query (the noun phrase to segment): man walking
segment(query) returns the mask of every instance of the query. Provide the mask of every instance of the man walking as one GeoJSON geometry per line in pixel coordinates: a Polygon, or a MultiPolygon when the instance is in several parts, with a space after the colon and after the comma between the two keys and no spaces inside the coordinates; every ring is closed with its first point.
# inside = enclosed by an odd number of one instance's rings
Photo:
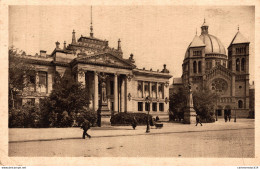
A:
{"type": "Polygon", "coordinates": [[[228,117],[230,123],[231,117],[231,112],[229,110],[228,117]]]}
{"type": "Polygon", "coordinates": [[[196,115],[196,125],[197,127],[198,123],[200,123],[202,127],[201,119],[199,115],[196,115]]]}
{"type": "Polygon", "coordinates": [[[137,121],[135,117],[133,117],[132,124],[133,129],[135,130],[135,129],[137,125],[137,121]]]}
{"type": "Polygon", "coordinates": [[[87,135],[88,138],[92,138],[91,137],[87,132],[90,128],[90,122],[88,120],[84,120],[84,122],[83,122],[81,127],[83,130],[83,134],[82,138],[85,139],[85,135],[87,135]]]}

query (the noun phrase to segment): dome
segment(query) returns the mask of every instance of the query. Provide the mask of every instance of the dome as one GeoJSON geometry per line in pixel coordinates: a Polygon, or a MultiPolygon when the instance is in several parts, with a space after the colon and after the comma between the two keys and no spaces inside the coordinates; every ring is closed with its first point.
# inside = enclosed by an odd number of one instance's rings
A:
{"type": "Polygon", "coordinates": [[[205,54],[221,54],[226,55],[225,47],[224,46],[218,38],[212,35],[203,33],[199,37],[203,42],[206,45],[205,50],[205,54]]]}
{"type": "Polygon", "coordinates": [[[190,44],[185,54],[185,58],[186,58],[190,55],[189,54],[188,52],[190,47],[201,47],[205,46],[205,54],[215,54],[226,55],[226,51],[224,46],[218,38],[208,33],[208,27],[209,27],[204,18],[204,22],[202,26],[201,27],[201,35],[199,36],[196,35],[193,40],[190,44]]]}

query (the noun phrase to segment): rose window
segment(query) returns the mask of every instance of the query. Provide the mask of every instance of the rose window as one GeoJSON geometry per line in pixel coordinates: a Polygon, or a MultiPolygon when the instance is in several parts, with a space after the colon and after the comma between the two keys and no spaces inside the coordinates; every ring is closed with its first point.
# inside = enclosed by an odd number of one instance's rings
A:
{"type": "Polygon", "coordinates": [[[221,93],[221,92],[225,92],[227,89],[228,84],[227,83],[225,80],[221,79],[217,79],[213,81],[212,84],[211,88],[213,91],[221,93]]]}

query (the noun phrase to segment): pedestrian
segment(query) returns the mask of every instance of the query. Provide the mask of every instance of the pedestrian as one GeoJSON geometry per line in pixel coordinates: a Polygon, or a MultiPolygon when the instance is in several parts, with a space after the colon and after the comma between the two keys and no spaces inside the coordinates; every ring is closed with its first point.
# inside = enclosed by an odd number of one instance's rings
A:
{"type": "Polygon", "coordinates": [[[199,115],[196,115],[196,125],[197,127],[198,123],[200,123],[202,127],[201,119],[199,115]]]}
{"type": "Polygon", "coordinates": [[[91,137],[87,132],[90,128],[91,123],[87,120],[86,121],[86,118],[82,124],[81,128],[83,129],[83,134],[82,138],[85,139],[86,134],[88,138],[92,138],[91,137]]]}
{"type": "Polygon", "coordinates": [[[135,130],[135,129],[137,125],[137,121],[135,117],[133,117],[132,124],[133,129],[135,130]]]}
{"type": "Polygon", "coordinates": [[[231,117],[231,112],[229,112],[228,117],[230,123],[231,117]]]}
{"type": "Polygon", "coordinates": [[[158,122],[160,120],[158,116],[156,116],[156,120],[154,121],[158,122]]]}
{"type": "Polygon", "coordinates": [[[228,116],[226,111],[225,110],[224,115],[225,122],[227,122],[228,116]]]}

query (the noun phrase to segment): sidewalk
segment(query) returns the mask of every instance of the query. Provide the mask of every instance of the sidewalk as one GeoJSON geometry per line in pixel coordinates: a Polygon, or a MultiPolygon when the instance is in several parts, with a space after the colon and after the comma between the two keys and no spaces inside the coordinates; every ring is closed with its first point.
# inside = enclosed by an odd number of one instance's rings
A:
{"type": "MultiPolygon", "coordinates": [[[[136,130],[133,130],[131,126],[117,126],[95,127],[91,128],[88,132],[92,137],[91,139],[103,137],[112,137],[129,136],[161,134],[185,133],[190,132],[201,132],[214,131],[231,130],[250,129],[254,129],[255,124],[254,119],[237,119],[237,122],[235,123],[233,118],[230,122],[225,123],[223,119],[219,119],[216,123],[204,123],[203,126],[192,124],[191,125],[187,124],[176,123],[164,122],[164,127],[160,129],[156,129],[155,127],[150,127],[150,133],[145,133],[146,129],[146,126],[137,126],[136,130]]],[[[38,141],[47,141],[69,139],[82,139],[82,129],[78,128],[9,128],[9,143],[27,142],[38,141]]]]}

